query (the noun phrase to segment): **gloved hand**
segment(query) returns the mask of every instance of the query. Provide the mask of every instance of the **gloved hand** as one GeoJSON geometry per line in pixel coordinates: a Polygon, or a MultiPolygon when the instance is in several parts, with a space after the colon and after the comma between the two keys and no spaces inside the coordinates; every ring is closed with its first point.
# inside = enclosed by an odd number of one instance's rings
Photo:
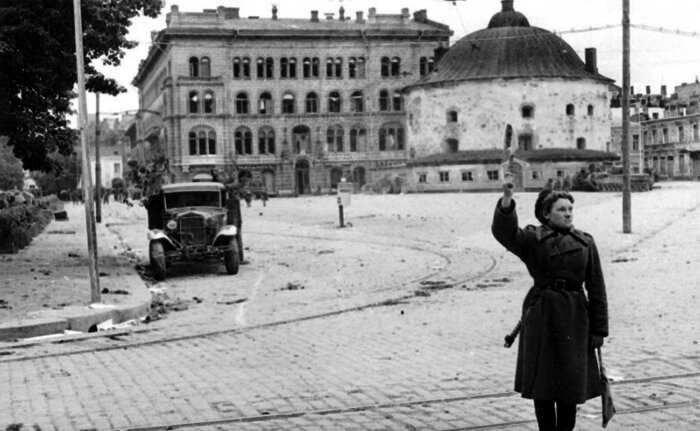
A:
{"type": "Polygon", "coordinates": [[[591,347],[591,348],[595,349],[601,347],[604,343],[604,337],[599,335],[592,334],[589,336],[589,340],[591,347]]]}

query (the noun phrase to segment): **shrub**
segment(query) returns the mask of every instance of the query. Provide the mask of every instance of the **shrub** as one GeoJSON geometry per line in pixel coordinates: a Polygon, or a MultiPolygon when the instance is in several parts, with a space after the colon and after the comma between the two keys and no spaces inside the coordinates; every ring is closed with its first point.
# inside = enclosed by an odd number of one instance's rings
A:
{"type": "Polygon", "coordinates": [[[52,218],[52,211],[37,205],[18,205],[0,210],[0,252],[5,253],[15,253],[29,244],[33,238],[41,232],[48,225],[52,218]]]}

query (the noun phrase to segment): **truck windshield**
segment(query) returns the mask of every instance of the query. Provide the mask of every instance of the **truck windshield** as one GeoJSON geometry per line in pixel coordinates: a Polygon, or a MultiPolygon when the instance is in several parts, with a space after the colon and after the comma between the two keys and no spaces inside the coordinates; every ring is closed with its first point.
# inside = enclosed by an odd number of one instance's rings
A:
{"type": "Polygon", "coordinates": [[[221,206],[220,199],[220,192],[214,191],[210,191],[194,192],[189,191],[185,192],[174,192],[165,194],[166,209],[169,209],[183,207],[204,206],[219,207],[221,206]]]}

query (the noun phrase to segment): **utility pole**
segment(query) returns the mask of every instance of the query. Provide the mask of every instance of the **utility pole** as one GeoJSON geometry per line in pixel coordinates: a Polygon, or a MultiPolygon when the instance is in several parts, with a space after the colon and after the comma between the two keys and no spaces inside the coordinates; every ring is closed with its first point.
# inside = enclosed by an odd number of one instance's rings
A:
{"type": "Polygon", "coordinates": [[[99,112],[100,114],[99,105],[99,91],[95,93],[96,100],[95,131],[95,197],[96,195],[95,204],[95,217],[97,223],[101,223],[101,218],[102,208],[101,204],[102,200],[101,173],[100,148],[100,129],[99,112]]]}
{"type": "Polygon", "coordinates": [[[96,236],[93,209],[93,199],[91,175],[87,150],[87,106],[85,90],[83,38],[80,0],[74,0],[74,23],[78,85],[79,99],[79,122],[82,160],[83,192],[85,207],[85,214],[89,263],[89,274],[91,290],[91,303],[101,302],[97,264],[96,236]]]}
{"type": "Polygon", "coordinates": [[[623,186],[622,201],[623,223],[623,233],[631,233],[631,194],[630,171],[630,148],[629,123],[630,93],[630,21],[629,17],[630,9],[630,4],[629,0],[623,0],[623,16],[622,20],[623,38],[623,75],[622,98],[622,140],[621,145],[623,164],[623,186]]]}

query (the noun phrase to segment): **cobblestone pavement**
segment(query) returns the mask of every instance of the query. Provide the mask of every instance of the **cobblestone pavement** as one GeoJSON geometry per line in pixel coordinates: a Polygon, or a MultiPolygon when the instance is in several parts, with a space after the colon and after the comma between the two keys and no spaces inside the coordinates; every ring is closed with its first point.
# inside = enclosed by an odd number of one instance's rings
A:
{"type": "MultiPolygon", "coordinates": [[[[292,237],[275,238],[274,243],[255,242],[270,233],[264,227],[290,227],[273,215],[264,223],[249,223],[250,265],[242,267],[240,278],[186,271],[168,282],[167,290],[186,296],[209,287],[203,302],[149,326],[150,332],[110,338],[100,337],[77,343],[44,345],[0,352],[0,412],[0,424],[22,423],[44,429],[115,429],[366,430],[536,429],[531,403],[511,392],[515,350],[502,349],[502,337],[516,322],[521,299],[528,285],[521,262],[503,252],[484,229],[458,225],[448,216],[430,232],[427,220],[414,229],[382,222],[383,214],[343,232],[313,220],[297,225],[292,233],[309,239],[299,242],[292,237]],[[291,275],[283,267],[273,286],[260,282],[257,297],[250,294],[260,274],[270,274],[269,265],[285,255],[318,259],[320,267],[343,274],[312,285],[314,264],[293,275],[310,286],[302,291],[280,291],[280,284],[291,275]],[[226,308],[214,300],[224,293],[249,300],[226,308]],[[377,273],[366,279],[350,276],[358,269],[360,259],[377,273]],[[368,255],[357,254],[353,244],[361,239],[369,241],[368,255]],[[445,281],[453,287],[419,283],[423,281],[445,281]],[[391,263],[377,264],[384,256],[391,256],[391,263]],[[246,303],[245,321],[238,317],[246,303]],[[342,286],[339,292],[322,286],[342,286]]],[[[635,196],[634,207],[639,221],[635,235],[623,236],[613,227],[594,224],[603,217],[614,217],[619,201],[616,195],[582,195],[576,209],[592,227],[601,251],[608,285],[612,330],[604,348],[618,411],[610,430],[700,430],[700,349],[697,331],[697,286],[693,268],[700,260],[700,185],[690,184],[635,196]]],[[[577,429],[592,430],[600,427],[598,398],[580,407],[577,429]]],[[[475,210],[477,223],[487,223],[494,196],[482,196],[483,204],[475,210]]],[[[530,211],[533,197],[523,195],[518,205],[522,215],[530,211]]]]}

